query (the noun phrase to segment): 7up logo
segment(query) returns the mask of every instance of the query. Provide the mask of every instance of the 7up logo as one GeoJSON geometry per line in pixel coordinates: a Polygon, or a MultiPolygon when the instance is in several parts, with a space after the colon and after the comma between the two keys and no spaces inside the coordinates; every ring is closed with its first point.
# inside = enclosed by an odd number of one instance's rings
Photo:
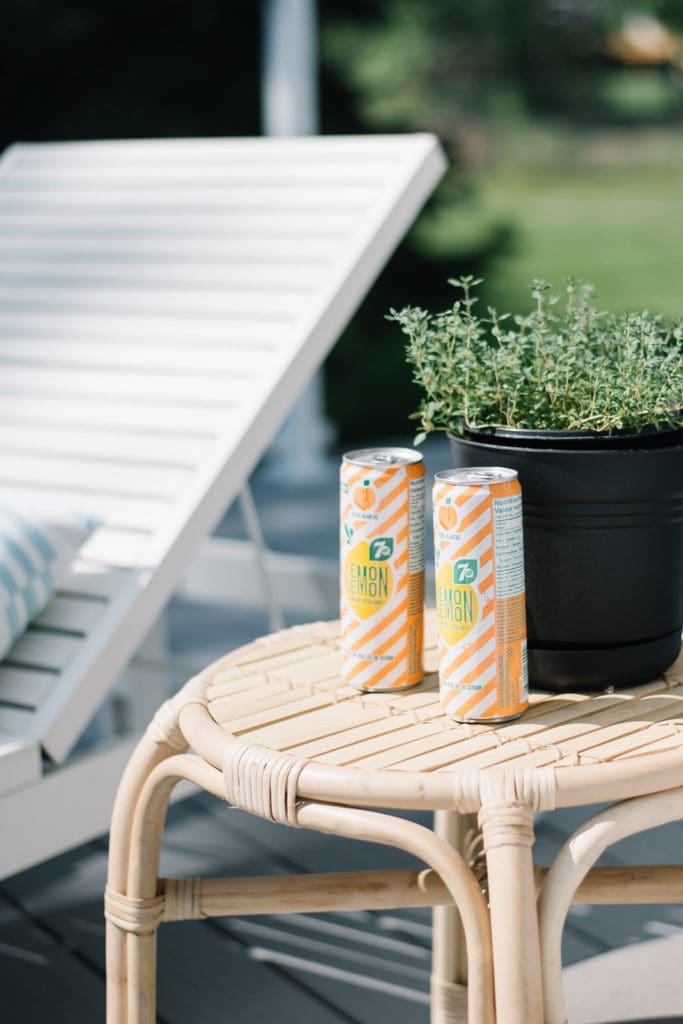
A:
{"type": "Polygon", "coordinates": [[[456,560],[453,566],[453,581],[455,585],[470,584],[476,580],[478,573],[478,568],[477,559],[468,559],[463,558],[456,560]]]}
{"type": "Polygon", "coordinates": [[[371,561],[385,561],[389,559],[393,553],[394,549],[394,539],[390,537],[373,539],[370,543],[369,557],[371,561]]]}

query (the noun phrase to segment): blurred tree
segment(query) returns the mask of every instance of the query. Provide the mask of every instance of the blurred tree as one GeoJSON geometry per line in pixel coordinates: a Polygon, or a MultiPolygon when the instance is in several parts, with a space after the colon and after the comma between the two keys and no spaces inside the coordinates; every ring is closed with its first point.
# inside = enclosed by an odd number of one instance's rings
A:
{"type": "MultiPolygon", "coordinates": [[[[596,74],[604,61],[603,46],[606,33],[615,26],[631,5],[624,0],[484,0],[422,0],[374,0],[369,5],[373,17],[352,17],[342,12],[328,19],[325,36],[325,56],[354,90],[360,114],[367,124],[404,129],[410,126],[430,129],[456,145],[463,160],[479,153],[473,142],[473,127],[514,109],[535,113],[586,113],[590,110],[596,74]]],[[[323,0],[323,9],[337,6],[323,0]]]]}
{"type": "Polygon", "coordinates": [[[625,8],[626,13],[635,11],[640,13],[644,10],[659,18],[667,26],[674,29],[683,29],[683,3],[679,0],[650,0],[650,2],[644,4],[631,4],[621,3],[620,7],[625,8]]]}
{"type": "MultiPolygon", "coordinates": [[[[444,0],[424,0],[419,4],[404,2],[321,0],[323,65],[322,116],[324,131],[411,130],[434,130],[447,145],[454,170],[447,177],[420,222],[391,261],[327,361],[327,409],[346,443],[406,433],[411,429],[408,417],[419,397],[405,361],[402,335],[384,319],[389,307],[416,303],[428,306],[450,305],[454,298],[446,278],[463,273],[487,273],[496,257],[508,250],[513,241],[511,227],[498,221],[480,220],[475,230],[440,232],[439,223],[453,223],[472,197],[473,185],[463,174],[462,144],[465,139],[475,149],[480,139],[474,117],[454,116],[455,106],[445,87],[453,54],[453,32],[438,57],[440,23],[450,5],[444,0]],[[456,140],[453,125],[458,124],[459,134],[456,140]]],[[[484,54],[471,60],[468,75],[475,79],[484,54]]],[[[479,23],[485,36],[487,19],[473,15],[471,20],[479,23]]]]}
{"type": "Polygon", "coordinates": [[[455,299],[453,288],[448,285],[446,278],[466,273],[481,274],[490,272],[491,266],[510,247],[512,232],[505,224],[491,224],[468,243],[454,236],[441,253],[429,244],[420,225],[412,232],[382,273],[354,319],[328,358],[326,401],[328,414],[339,429],[340,439],[347,443],[370,443],[383,437],[402,435],[415,431],[408,418],[419,403],[420,394],[405,360],[404,338],[393,324],[384,319],[391,306],[400,308],[413,302],[427,308],[448,308],[455,299]]]}

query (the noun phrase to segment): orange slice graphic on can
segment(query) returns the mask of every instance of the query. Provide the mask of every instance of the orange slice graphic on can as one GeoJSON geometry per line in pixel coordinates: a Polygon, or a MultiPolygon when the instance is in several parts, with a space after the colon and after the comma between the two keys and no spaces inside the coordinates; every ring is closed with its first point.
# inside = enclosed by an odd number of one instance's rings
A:
{"type": "Polygon", "coordinates": [[[373,488],[369,485],[369,481],[365,480],[362,485],[356,488],[353,495],[354,501],[358,508],[365,511],[369,509],[375,504],[376,496],[373,488]]]}
{"type": "Polygon", "coordinates": [[[438,512],[439,523],[445,531],[451,531],[455,526],[458,518],[456,509],[453,505],[447,504],[442,504],[438,512]]]}

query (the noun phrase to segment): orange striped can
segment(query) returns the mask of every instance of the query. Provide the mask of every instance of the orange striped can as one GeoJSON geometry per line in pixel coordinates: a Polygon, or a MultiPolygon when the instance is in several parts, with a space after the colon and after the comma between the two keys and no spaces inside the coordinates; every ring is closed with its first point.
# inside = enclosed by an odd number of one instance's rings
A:
{"type": "Polygon", "coordinates": [[[441,710],[458,721],[500,722],[518,717],[528,707],[528,689],[522,505],[521,488],[514,469],[488,467],[451,470],[436,474],[434,489],[434,516],[436,601],[439,638],[439,669],[441,710]]]}
{"type": "Polygon", "coordinates": [[[422,681],[424,578],[424,537],[425,471],[421,454],[411,449],[381,448],[355,451],[343,456],[340,477],[340,512],[342,677],[360,690],[374,691],[401,690],[422,681]]]}

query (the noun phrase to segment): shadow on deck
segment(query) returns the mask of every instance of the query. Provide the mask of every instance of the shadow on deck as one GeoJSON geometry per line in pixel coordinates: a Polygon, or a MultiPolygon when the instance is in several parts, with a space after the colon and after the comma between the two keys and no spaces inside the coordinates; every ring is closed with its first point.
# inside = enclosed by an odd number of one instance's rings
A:
{"type": "MultiPolygon", "coordinates": [[[[390,1020],[396,1024],[428,1024],[429,911],[408,911],[237,918],[163,925],[159,935],[159,1021],[163,1024],[222,1024],[231,1013],[242,1024],[260,1024],[272,1017],[285,1024],[299,1022],[367,1024],[390,1020]]],[[[76,1024],[104,1019],[104,930],[102,898],[106,866],[106,843],[99,840],[0,884],[0,986],[5,1024],[50,1019],[51,1024],[76,1024]]],[[[299,830],[283,829],[229,808],[202,794],[172,808],[162,858],[162,875],[239,875],[410,866],[411,858],[399,852],[299,830]]],[[[683,907],[576,907],[564,935],[565,964],[604,954],[615,947],[678,934],[683,922],[683,907]]],[[[683,838],[683,826],[674,825],[615,847],[609,862],[673,860],[683,838]]],[[[679,983],[680,941],[643,966],[642,999],[632,1011],[659,1010],[654,971],[679,983]]],[[[574,811],[538,820],[538,861],[547,861],[579,817],[574,811]]],[[[605,973],[597,963],[576,978],[582,992],[605,984],[605,973]]],[[[612,1016],[592,1017],[579,1014],[575,1021],[623,1019],[612,1016]]],[[[623,1010],[618,999],[610,1003],[614,1012],[623,1010]]]]}

